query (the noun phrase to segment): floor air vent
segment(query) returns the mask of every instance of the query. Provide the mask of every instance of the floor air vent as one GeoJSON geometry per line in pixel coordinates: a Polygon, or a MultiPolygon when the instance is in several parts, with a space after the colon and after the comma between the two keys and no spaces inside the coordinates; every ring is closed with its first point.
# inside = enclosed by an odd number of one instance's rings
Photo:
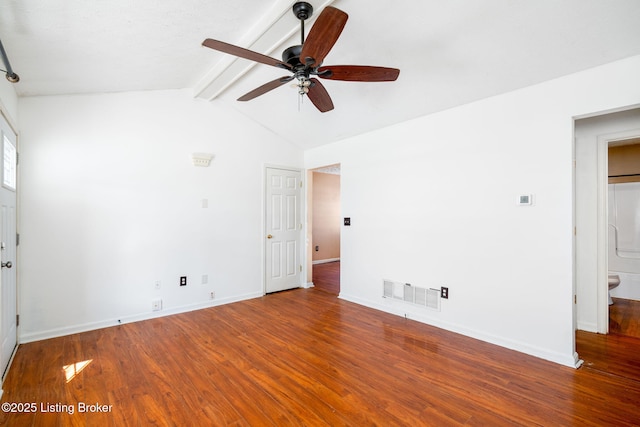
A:
{"type": "Polygon", "coordinates": [[[424,288],[413,286],[407,283],[402,283],[385,280],[383,282],[383,297],[399,300],[440,311],[440,290],[438,289],[424,288]]]}

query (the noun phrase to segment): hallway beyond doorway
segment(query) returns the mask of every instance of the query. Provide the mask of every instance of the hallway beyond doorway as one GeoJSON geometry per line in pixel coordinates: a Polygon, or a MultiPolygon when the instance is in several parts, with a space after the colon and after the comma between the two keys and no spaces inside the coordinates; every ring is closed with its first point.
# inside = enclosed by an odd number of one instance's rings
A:
{"type": "Polygon", "coordinates": [[[313,276],[312,280],[315,288],[328,293],[339,295],[340,291],[340,261],[336,261],[332,262],[315,264],[313,266],[313,276]]]}

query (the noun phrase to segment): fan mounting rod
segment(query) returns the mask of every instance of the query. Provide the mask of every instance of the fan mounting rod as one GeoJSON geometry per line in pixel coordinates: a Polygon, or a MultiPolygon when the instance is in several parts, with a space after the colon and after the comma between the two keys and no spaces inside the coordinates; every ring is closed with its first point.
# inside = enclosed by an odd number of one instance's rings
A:
{"type": "Polygon", "coordinates": [[[305,20],[309,19],[313,14],[313,9],[312,5],[306,2],[298,2],[293,5],[292,10],[295,17],[301,21],[301,44],[304,44],[304,33],[305,35],[304,24],[305,20]]]}

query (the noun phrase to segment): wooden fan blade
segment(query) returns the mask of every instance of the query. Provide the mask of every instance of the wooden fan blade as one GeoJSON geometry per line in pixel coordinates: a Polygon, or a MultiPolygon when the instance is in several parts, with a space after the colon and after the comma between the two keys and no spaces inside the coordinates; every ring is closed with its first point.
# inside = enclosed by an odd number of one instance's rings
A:
{"type": "Polygon", "coordinates": [[[328,111],[333,110],[334,106],[332,101],[327,91],[320,81],[314,78],[311,78],[312,85],[309,88],[307,95],[313,104],[317,107],[319,111],[324,113],[328,111]]]}
{"type": "Polygon", "coordinates": [[[264,64],[287,69],[292,69],[291,65],[271,57],[243,48],[220,41],[212,39],[205,39],[202,45],[209,48],[225,53],[264,64]]]}
{"type": "Polygon", "coordinates": [[[348,15],[344,12],[333,7],[326,7],[319,16],[310,31],[300,53],[300,60],[303,64],[313,67],[320,65],[335,43],[340,35],[348,19],[348,15]]]}
{"type": "Polygon", "coordinates": [[[399,69],[383,67],[369,66],[345,65],[340,65],[336,66],[318,67],[318,77],[326,79],[348,81],[375,82],[390,81],[394,81],[398,78],[400,71],[399,69]]]}
{"type": "Polygon", "coordinates": [[[247,101],[251,100],[268,92],[294,79],[294,76],[285,76],[267,83],[251,91],[239,98],[238,97],[238,101],[247,101]]]}

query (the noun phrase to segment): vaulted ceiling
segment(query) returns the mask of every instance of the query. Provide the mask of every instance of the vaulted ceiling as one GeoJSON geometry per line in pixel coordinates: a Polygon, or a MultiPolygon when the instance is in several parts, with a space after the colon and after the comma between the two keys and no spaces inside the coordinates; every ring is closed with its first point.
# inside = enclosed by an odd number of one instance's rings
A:
{"type": "Polygon", "coordinates": [[[290,11],[294,1],[272,0],[5,0],[0,3],[0,36],[13,68],[21,80],[15,86],[19,97],[189,88],[195,96],[239,111],[242,115],[303,148],[309,148],[586,69],[640,54],[640,2],[636,0],[420,0],[373,1],[339,0],[309,0],[316,12],[306,24],[307,32],[324,7],[331,4],[350,15],[341,36],[325,60],[325,64],[375,65],[400,68],[400,76],[396,82],[373,83],[324,81],[336,109],[323,114],[287,84],[249,102],[236,102],[237,98],[260,85],[287,74],[281,69],[236,58],[201,46],[206,37],[242,46],[279,59],[284,48],[300,43],[299,22],[290,11]]]}

